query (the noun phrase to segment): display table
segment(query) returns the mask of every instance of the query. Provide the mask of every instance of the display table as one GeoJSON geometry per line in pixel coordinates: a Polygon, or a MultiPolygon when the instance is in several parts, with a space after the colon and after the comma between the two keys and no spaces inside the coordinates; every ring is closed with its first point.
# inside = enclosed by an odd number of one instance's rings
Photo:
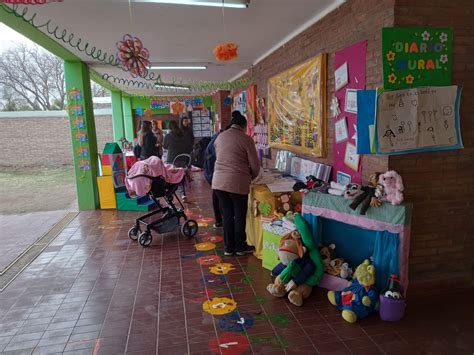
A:
{"type": "Polygon", "coordinates": [[[313,192],[309,192],[304,196],[302,213],[305,219],[310,225],[317,245],[334,243],[336,247],[335,256],[344,258],[352,266],[356,266],[366,258],[372,258],[376,269],[377,287],[382,290],[386,285],[389,275],[393,273],[398,274],[402,285],[406,291],[408,284],[408,267],[410,232],[411,205],[407,204],[395,206],[385,202],[380,208],[369,208],[366,215],[359,215],[360,205],[355,212],[349,208],[350,201],[338,196],[313,192]]]}
{"type": "MultiPolygon", "coordinates": [[[[248,201],[248,208],[246,222],[247,244],[255,246],[255,251],[254,255],[261,260],[263,256],[262,252],[263,246],[263,232],[260,216],[254,216],[254,200],[261,202],[265,202],[271,205],[271,209],[272,213],[278,209],[278,199],[282,192],[276,193],[271,192],[266,185],[251,185],[248,201]]],[[[299,192],[291,192],[292,199],[297,203],[301,203],[302,197],[299,192]]]]}

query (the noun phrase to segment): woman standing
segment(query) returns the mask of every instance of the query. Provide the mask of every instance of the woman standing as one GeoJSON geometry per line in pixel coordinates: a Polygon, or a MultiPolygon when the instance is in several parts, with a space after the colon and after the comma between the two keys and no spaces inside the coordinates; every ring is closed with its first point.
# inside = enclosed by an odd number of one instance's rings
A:
{"type": "Polygon", "coordinates": [[[168,150],[166,162],[171,164],[177,155],[183,154],[187,154],[191,153],[187,151],[188,145],[186,138],[182,131],[178,126],[177,121],[171,121],[169,127],[171,132],[166,135],[164,139],[163,148],[168,150]]]}
{"type": "Polygon", "coordinates": [[[193,149],[194,143],[194,136],[190,120],[188,117],[185,116],[181,118],[181,129],[185,138],[187,143],[186,148],[186,154],[191,154],[193,149]]]}
{"type": "Polygon", "coordinates": [[[156,156],[160,157],[159,152],[156,146],[157,142],[157,138],[152,131],[152,125],[150,121],[142,121],[140,131],[138,135],[138,152],[135,153],[140,160],[144,160],[152,156],[156,156]]]}
{"type": "Polygon", "coordinates": [[[158,125],[158,122],[154,120],[152,122],[152,131],[155,136],[156,136],[157,140],[156,146],[159,154],[159,158],[161,159],[163,154],[163,132],[158,125]]]}
{"type": "Polygon", "coordinates": [[[234,254],[243,255],[253,252],[254,248],[247,245],[245,233],[248,197],[251,181],[258,176],[260,169],[260,163],[253,139],[245,133],[247,124],[246,118],[238,111],[234,111],[232,115],[231,128],[219,134],[215,142],[216,160],[212,182],[212,188],[215,192],[219,200],[219,205],[223,215],[225,250],[225,255],[229,256],[234,254]]]}

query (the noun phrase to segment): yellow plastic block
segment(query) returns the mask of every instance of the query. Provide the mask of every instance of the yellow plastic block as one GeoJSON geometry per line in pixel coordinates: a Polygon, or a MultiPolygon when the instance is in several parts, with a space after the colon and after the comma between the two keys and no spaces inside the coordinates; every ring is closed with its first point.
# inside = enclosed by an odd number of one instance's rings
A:
{"type": "Polygon", "coordinates": [[[114,185],[112,176],[100,176],[102,177],[97,177],[97,180],[99,193],[100,209],[116,209],[116,199],[114,185]]]}
{"type": "Polygon", "coordinates": [[[112,169],[111,165],[103,165],[102,168],[102,174],[105,176],[111,176],[112,174],[112,169]]]}

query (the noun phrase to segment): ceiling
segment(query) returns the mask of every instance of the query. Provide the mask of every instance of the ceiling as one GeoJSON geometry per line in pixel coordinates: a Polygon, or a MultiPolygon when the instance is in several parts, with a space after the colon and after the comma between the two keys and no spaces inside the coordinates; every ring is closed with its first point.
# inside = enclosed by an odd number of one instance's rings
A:
{"type": "MultiPolygon", "coordinates": [[[[65,0],[61,3],[54,3],[37,6],[29,6],[29,13],[37,12],[35,20],[38,24],[51,19],[51,24],[65,30],[93,46],[114,55],[117,53],[116,44],[125,34],[130,33],[140,38],[150,54],[150,59],[152,63],[185,64],[207,64],[208,70],[179,70],[153,71],[160,74],[164,82],[183,82],[200,80],[211,81],[228,81],[236,78],[267,55],[323,16],[339,6],[345,0],[251,0],[248,9],[237,9],[225,8],[223,17],[222,8],[213,7],[161,4],[146,2],[130,2],[126,0],[65,0]],[[218,62],[213,55],[213,49],[217,43],[232,41],[239,45],[239,58],[230,62],[218,62]]],[[[124,79],[133,79],[129,73],[115,67],[101,63],[59,41],[65,47],[77,55],[101,75],[105,74],[124,79]]],[[[132,94],[159,94],[168,91],[149,88],[140,88],[135,85],[123,85],[116,81],[115,85],[132,94]]],[[[145,83],[154,84],[138,77],[136,80],[145,83]]]]}

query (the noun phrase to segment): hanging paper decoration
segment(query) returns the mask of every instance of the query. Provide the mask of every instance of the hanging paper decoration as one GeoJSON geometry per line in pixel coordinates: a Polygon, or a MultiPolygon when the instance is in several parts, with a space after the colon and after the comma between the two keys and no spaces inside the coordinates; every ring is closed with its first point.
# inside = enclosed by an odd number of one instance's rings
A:
{"type": "Polygon", "coordinates": [[[33,5],[40,5],[48,3],[61,2],[63,2],[63,0],[0,0],[0,3],[16,4],[33,5]]]}
{"type": "Polygon", "coordinates": [[[224,105],[227,106],[231,105],[233,101],[232,97],[231,96],[227,96],[224,100],[224,105]]]}
{"type": "Polygon", "coordinates": [[[213,52],[216,59],[220,61],[230,61],[235,59],[238,58],[238,52],[237,54],[238,45],[232,42],[226,42],[228,43],[223,43],[219,44],[214,48],[213,52]]]}
{"type": "Polygon", "coordinates": [[[117,47],[119,51],[118,57],[121,61],[123,65],[131,74],[134,77],[140,76],[147,72],[147,68],[149,64],[149,51],[143,47],[142,41],[138,37],[134,37],[129,34],[124,35],[122,41],[117,42],[117,47]]]}
{"type": "Polygon", "coordinates": [[[148,108],[147,108],[144,113],[145,117],[149,118],[153,116],[153,112],[152,109],[148,108]]]}
{"type": "Polygon", "coordinates": [[[179,101],[171,101],[170,104],[170,113],[174,115],[179,115],[185,111],[186,105],[179,101]]]}
{"type": "Polygon", "coordinates": [[[143,108],[139,107],[138,106],[135,110],[135,114],[138,116],[143,116],[144,114],[143,108]]]}

